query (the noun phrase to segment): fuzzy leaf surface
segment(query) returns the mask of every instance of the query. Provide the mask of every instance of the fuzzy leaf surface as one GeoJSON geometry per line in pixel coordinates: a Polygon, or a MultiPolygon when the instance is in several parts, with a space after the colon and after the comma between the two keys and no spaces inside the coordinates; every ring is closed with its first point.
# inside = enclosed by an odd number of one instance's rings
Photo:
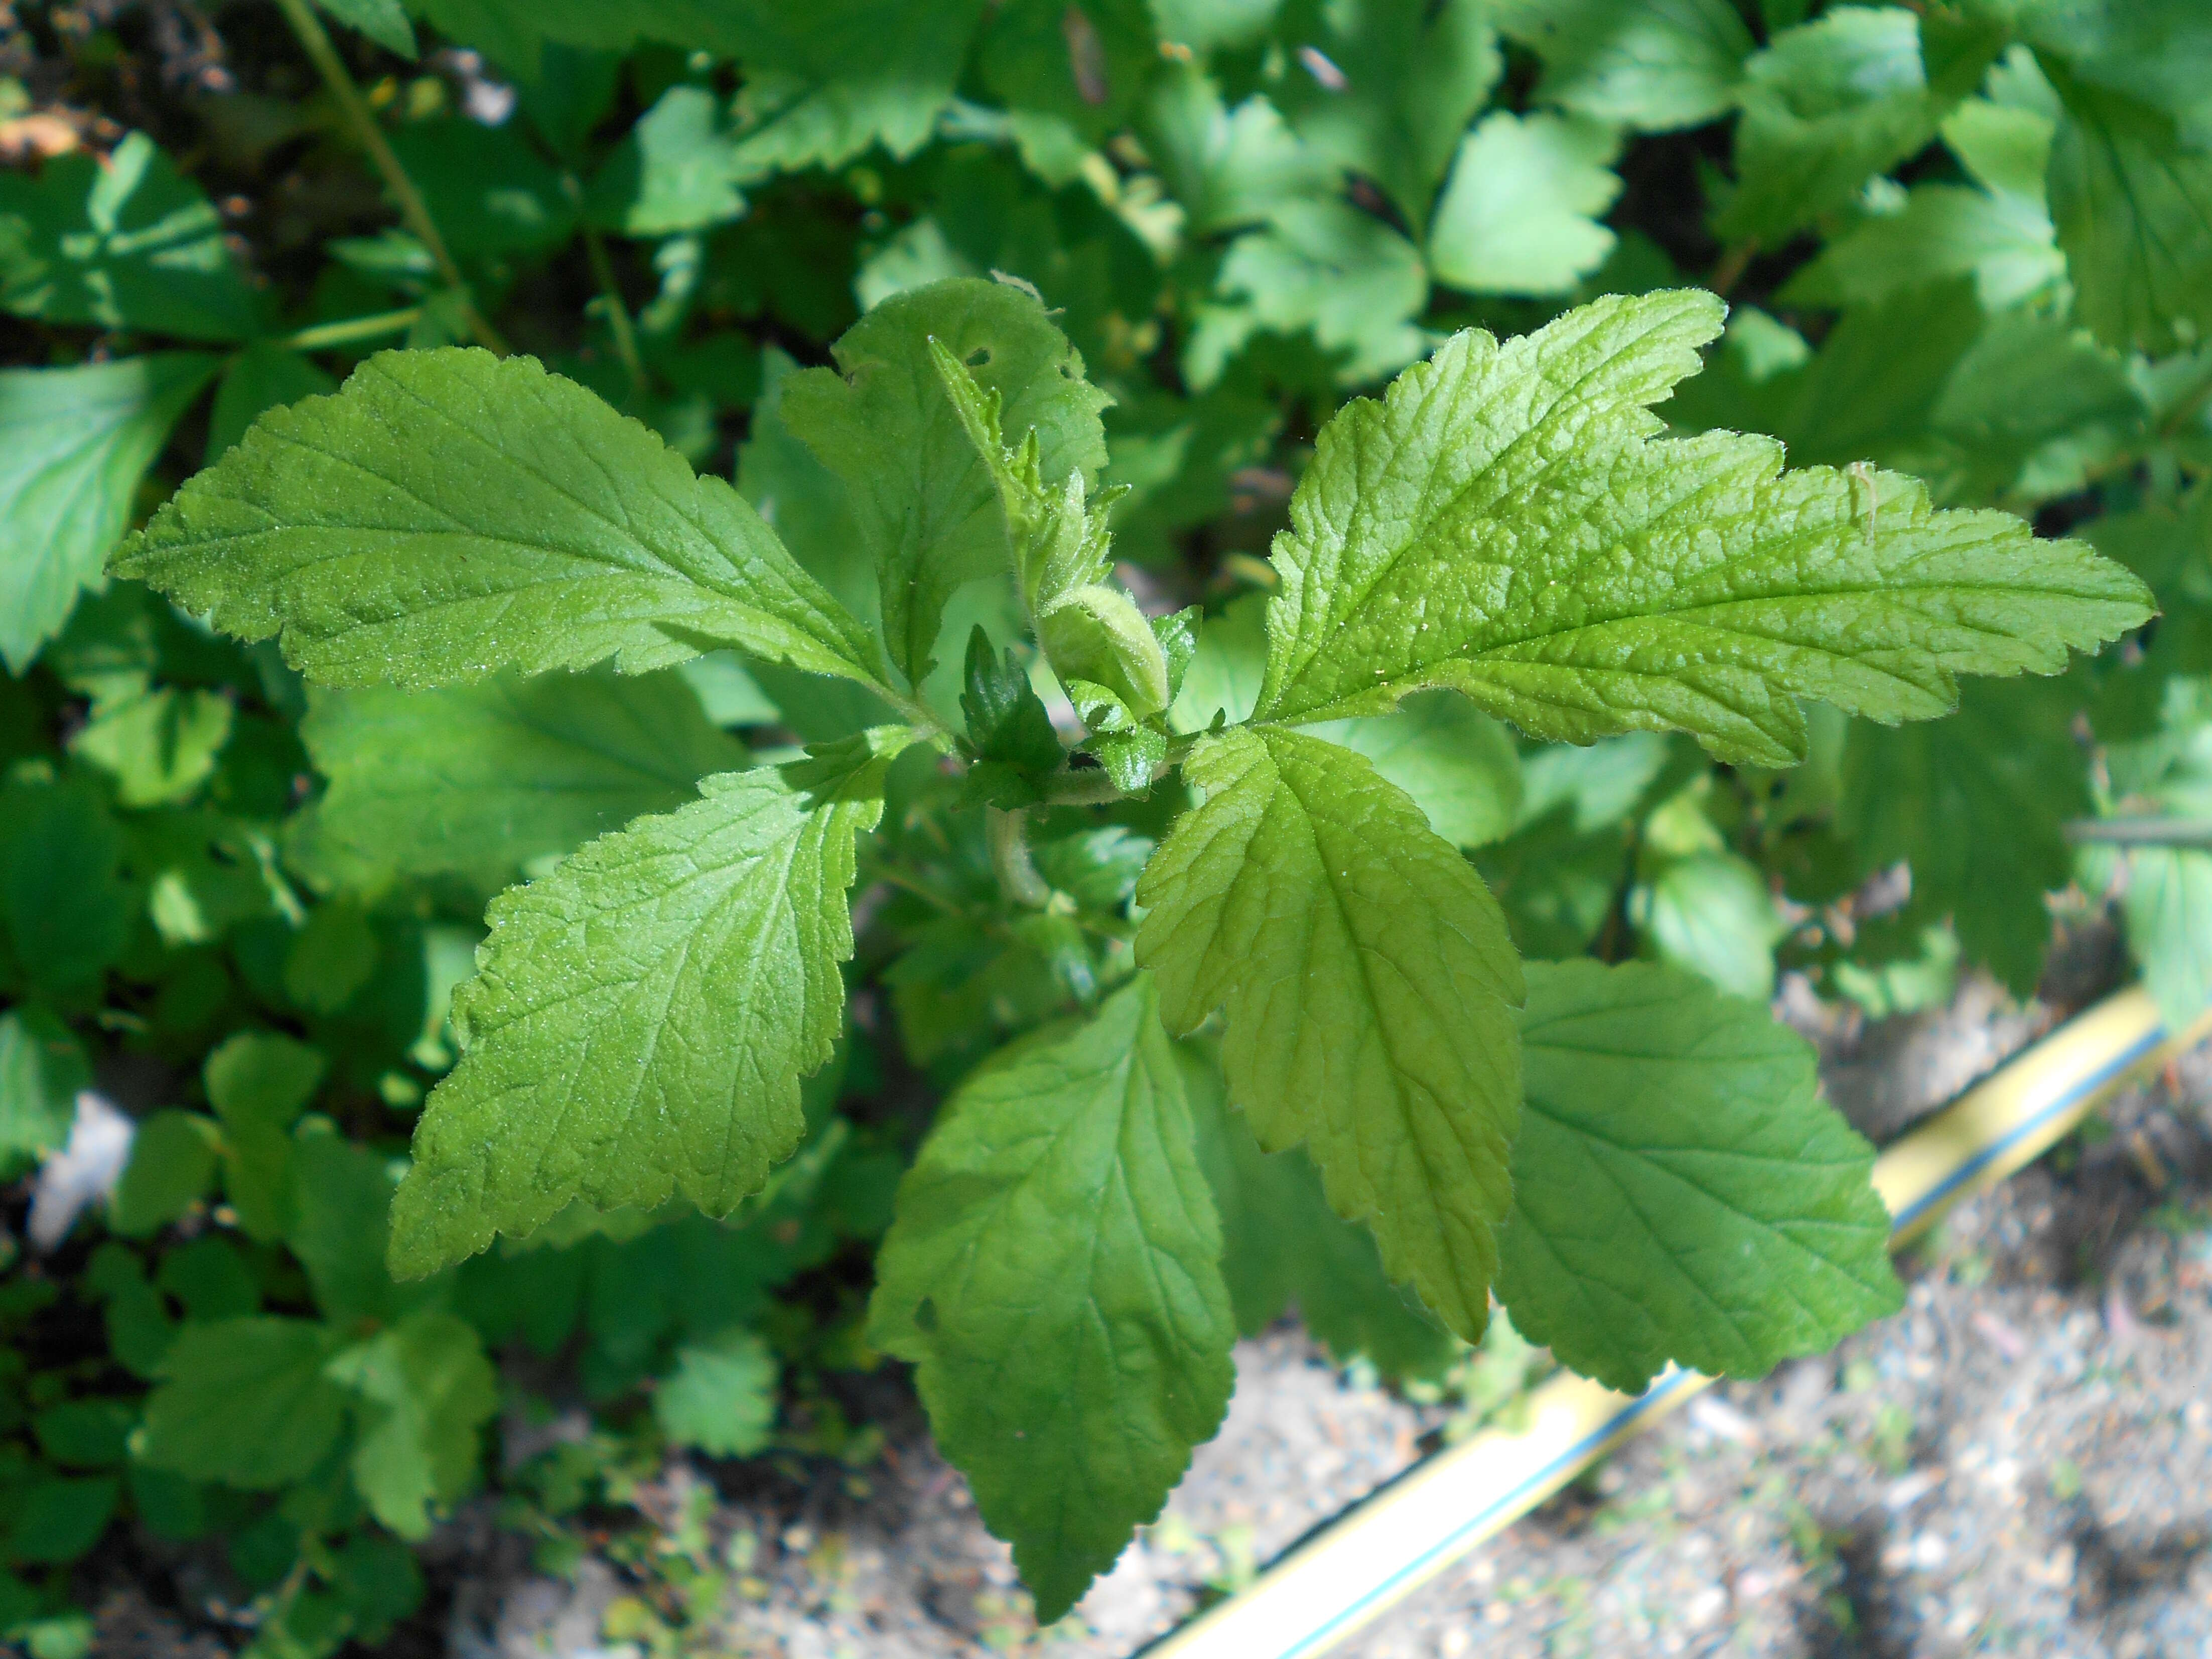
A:
{"type": "Polygon", "coordinates": [[[1890,1218],[1870,1184],[1874,1150],[1818,1097],[1811,1048],[1756,1005],[1720,994],[1675,969],[1586,962],[1530,965],[1522,1029],[1528,1098],[1513,1155],[1515,1208],[1502,1231],[1501,1295],[1519,1332],[1608,1386],[1635,1394],[1670,1360],[1711,1374],[1757,1377],[1789,1356],[1822,1352],[1850,1331],[1903,1305],[1887,1251],[1890,1218]]]}
{"type": "Polygon", "coordinates": [[[879,728],[793,768],[722,775],[702,781],[702,799],[586,845],[546,877],[495,900],[475,978],[455,993],[454,1021],[467,1046],[460,1064],[432,1094],[414,1142],[415,1162],[392,1204],[392,1270],[417,1277],[486,1248],[496,1232],[525,1236],[577,1198],[598,1208],[653,1207],[677,1192],[714,1214],[757,1190],[804,1133],[799,1082],[830,1056],[845,995],[838,965],[854,948],[846,893],[855,874],[854,836],[880,817],[882,776],[908,738],[902,728],[879,728]]]}
{"type": "Polygon", "coordinates": [[[1138,959],[1159,978],[1162,1014],[1174,1032],[1190,1032],[1218,1007],[1228,1014],[1221,1057],[1231,1097],[1269,1152],[1305,1143],[1337,1212],[1374,1229],[1390,1277],[1411,1283],[1446,1324],[1470,1340],[1482,1331],[1496,1261],[1493,1230],[1510,1201],[1506,1154],[1518,1114],[1519,1069],[1513,1010],[1522,997],[1521,970],[1496,902],[1459,852],[1431,830],[1413,801],[1351,752],[1304,733],[1263,726],[1231,732],[1193,750],[1183,775],[1206,799],[1176,823],[1140,882],[1138,959]]]}
{"type": "Polygon", "coordinates": [[[1156,1517],[1197,1444],[1217,1431],[1233,1382],[1234,1320],[1218,1265],[1221,1234],[1196,1152],[1181,1070],[1158,1017],[1152,981],[1139,976],[1080,1024],[1055,1026],[994,1056],[957,1092],[900,1188],[896,1220],[880,1250],[870,1340],[918,1366],[917,1381],[939,1444],[970,1479],[985,1522],[1010,1541],[1043,1622],[1059,1619],[1122,1551],[1136,1527],[1156,1517]]]}
{"type": "Polygon", "coordinates": [[[125,550],[116,566],[248,641],[281,635],[288,659],[319,684],[428,685],[473,682],[504,667],[535,672],[613,660],[627,672],[668,665],[699,653],[705,640],[814,672],[872,682],[880,657],[866,631],[798,565],[754,510],[721,479],[698,477],[649,429],[528,358],[448,349],[377,354],[353,373],[338,392],[264,415],[218,464],[189,482],[125,550]]]}
{"type": "Polygon", "coordinates": [[[2151,596],[2134,577],[2076,542],[2037,540],[2021,521],[1997,512],[1936,511],[1910,478],[1815,468],[1786,472],[1774,441],[1723,431],[1666,441],[1649,408],[1698,365],[1696,349],[1718,334],[1723,309],[1714,295],[1689,290],[1598,301],[1503,347],[1481,331],[1465,331],[1395,381],[1382,401],[1353,401],[1325,428],[1273,550],[1282,590],[1269,605],[1269,658],[1256,717],[1303,722],[1382,711],[1416,687],[1448,684],[1534,737],[1583,742],[1623,729],[1686,729],[1718,758],[1787,765],[1803,755],[1802,696],[1889,722],[1948,713],[1961,673],[2057,672],[2069,647],[2091,648],[2148,617],[2151,596]]]}

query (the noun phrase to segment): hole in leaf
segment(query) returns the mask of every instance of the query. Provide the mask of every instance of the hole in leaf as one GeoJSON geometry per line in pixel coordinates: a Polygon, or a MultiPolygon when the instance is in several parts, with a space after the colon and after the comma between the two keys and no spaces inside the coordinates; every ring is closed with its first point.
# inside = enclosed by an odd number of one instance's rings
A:
{"type": "Polygon", "coordinates": [[[992,360],[992,352],[990,347],[983,346],[976,349],[963,360],[967,367],[973,368],[987,366],[992,360]]]}
{"type": "Polygon", "coordinates": [[[926,1297],[916,1306],[915,1318],[916,1327],[925,1333],[935,1333],[939,1324],[938,1316],[933,1297],[926,1297]]]}

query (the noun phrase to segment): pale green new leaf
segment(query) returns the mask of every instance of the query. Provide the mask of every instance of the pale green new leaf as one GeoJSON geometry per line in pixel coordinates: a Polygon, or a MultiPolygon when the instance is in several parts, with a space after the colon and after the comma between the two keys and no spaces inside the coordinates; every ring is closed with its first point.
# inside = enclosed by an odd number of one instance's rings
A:
{"type": "Polygon", "coordinates": [[[1948,185],[1926,185],[1911,190],[1900,212],[1865,218],[1792,276],[1780,296],[1792,304],[1838,307],[1883,301],[1900,289],[1972,274],[1983,305],[1994,312],[2053,287],[2065,275],[2065,264],[2043,203],[1948,185]]]}
{"type": "Polygon", "coordinates": [[[103,562],[130,526],[136,489],[178,419],[213,373],[217,359],[200,354],[163,353],[69,369],[0,369],[0,659],[12,674],[22,674],[45,641],[61,629],[82,590],[100,586],[103,562]]]}
{"type": "Polygon", "coordinates": [[[2169,1031],[2187,1030],[2212,1004],[2212,854],[2195,848],[2144,847],[2130,848],[2124,856],[2126,885],[2121,901],[2130,951],[2142,966],[2144,983],[2154,995],[2169,1031]]]}
{"type": "Polygon", "coordinates": [[[1887,1255],[1888,1216],[1870,1183],[1874,1150],[1819,1098],[1813,1050],[1758,1006],[1723,995],[1672,969],[1583,963],[1530,965],[1522,1030],[1528,1097],[1513,1154],[1514,1208],[1502,1231],[1500,1294],[1517,1329],[1580,1371],[1632,1395],[1670,1360],[1710,1374],[1757,1377],[1786,1357],[1819,1352],[1903,1303],[1887,1255]]]}
{"type": "Polygon", "coordinates": [[[417,1277],[486,1248],[496,1232],[524,1237],[577,1198],[598,1208],[654,1207],[678,1192],[708,1212],[720,1214],[759,1188],[803,1135],[799,1081],[830,1056],[845,994],[838,965],[853,949],[846,891],[855,874],[854,836],[879,818],[883,775],[911,735],[883,727],[796,768],[724,775],[702,781],[701,799],[588,844],[542,879],[503,895],[491,905],[476,977],[455,993],[453,1019],[467,1046],[460,1064],[431,1095],[392,1215],[393,1271],[417,1277]]]}
{"type": "Polygon", "coordinates": [[[1380,775],[1412,796],[1437,834],[1462,848],[1481,846],[1511,832],[1520,811],[1522,793],[1519,752],[1509,732],[1454,692],[1415,693],[1392,714],[1322,723],[1307,729],[1311,733],[1366,756],[1380,775]]]}
{"type": "Polygon", "coordinates": [[[832,348],[838,367],[793,373],[781,383],[781,418],[848,486],[862,541],[877,573],[885,635],[894,662],[917,685],[927,673],[946,602],[962,584],[1010,568],[1009,536],[993,475],[948,393],[930,349],[934,341],[965,366],[983,392],[999,396],[1003,430],[1015,439],[1035,433],[1042,482],[1055,489],[1074,473],[1087,482],[1107,459],[1100,412],[1107,399],[1083,379],[1083,361],[1033,295],[1007,283],[958,278],[896,295],[870,313],[832,348]]]}
{"type": "Polygon", "coordinates": [[[467,1491],[477,1472],[479,1426],[495,1413],[500,1403],[499,1379],[473,1327],[450,1313],[422,1310],[333,1358],[325,1369],[329,1378],[356,1393],[366,1405],[366,1419],[351,1459],[355,1483],[377,1521],[402,1538],[417,1541],[429,1534],[433,1508],[448,1505],[467,1491]]]}
{"type": "Polygon", "coordinates": [[[1589,121],[1542,113],[1520,117],[1502,110],[1489,116],[1463,139],[1430,231],[1429,258],[1439,281],[1468,292],[1528,295],[1565,293],[1602,263],[1615,244],[1614,234],[1597,221],[1620,193],[1622,180],[1609,169],[1620,149],[1615,131],[1589,121]]]}
{"type": "Polygon", "coordinates": [[[1816,468],[1785,472],[1775,442],[1723,431],[1668,441],[1648,408],[1698,365],[1695,349],[1720,332],[1721,302],[1695,291],[1601,300],[1504,346],[1478,330],[1461,333],[1376,401],[1354,401],[1325,428],[1273,550],[1282,588],[1269,607],[1270,653],[1257,718],[1302,722],[1385,710],[1408,690],[1445,684],[1534,736],[1583,742],[1622,729],[1686,729],[1718,758],[1788,765],[1803,754],[1802,696],[1889,722],[1947,713],[1960,673],[2057,672],[2068,651],[2106,641],[2150,615],[2149,594],[2131,575],[2075,542],[2037,540],[2021,521],[1996,512],[1936,512],[1921,486],[1901,476],[1816,468]]]}
{"type": "Polygon", "coordinates": [[[721,479],[698,477],[649,429],[528,358],[445,349],[379,354],[353,373],[338,393],[266,414],[218,464],[189,482],[117,559],[117,570],[144,580],[231,633],[252,641],[281,634],[288,659],[319,684],[428,685],[474,681],[507,666],[529,672],[586,666],[611,657],[627,672],[668,665],[720,643],[817,672],[872,682],[881,659],[866,631],[798,566],[753,509],[721,479]]]}
{"type": "Polygon", "coordinates": [[[1136,1527],[1156,1517],[1197,1444],[1217,1431],[1232,1386],[1233,1320],[1218,1266],[1222,1237],[1196,1152],[1181,1070],[1158,1018],[1152,981],[1140,976],[1079,1024],[1054,1026],[994,1056],[957,1091],[899,1189],[896,1220],[881,1249],[868,1334],[875,1345],[912,1363],[939,1445],[968,1476],[986,1524],[1009,1540],[1042,1624],[1058,1620],[1123,1550],[1136,1527]]]}
{"type": "Polygon", "coordinates": [[[332,1346],[326,1327],[307,1320],[255,1316],[187,1323],[179,1330],[156,1367],[157,1384],[147,1400],[140,1457],[149,1466],[202,1480],[252,1489],[279,1487],[307,1477],[332,1448],[344,1424],[347,1395],[323,1372],[332,1346]]]}
{"type": "Polygon", "coordinates": [[[524,680],[506,674],[475,685],[422,691],[377,688],[315,693],[301,734],[329,787],[315,809],[316,854],[369,878],[459,871],[503,884],[533,860],[563,854],[647,812],[672,811],[690,798],[700,777],[745,767],[745,747],[707,721],[696,695],[678,671],[626,678],[603,672],[524,680]]]}
{"type": "Polygon", "coordinates": [[[2074,78],[2051,66],[2051,77],[2063,98],[2065,112],[2052,143],[2049,177],[2051,212],[2075,285],[2079,319],[2101,338],[2117,348],[2161,355],[2212,335],[2212,152],[2184,145],[2170,115],[2116,90],[2074,78]]]}
{"type": "Polygon", "coordinates": [[[1705,851],[1665,863],[1638,893],[1633,914],[1660,959],[1691,971],[1721,989],[1755,1002],[1765,1002],[1773,993],[1776,972],[1774,948],[1787,930],[1759,870],[1739,855],[1718,851],[1705,851]]]}
{"type": "Polygon", "coordinates": [[[1206,799],[1177,823],[1144,873],[1137,958],[1158,977],[1163,1015],[1172,1031],[1190,1032],[1219,1007],[1228,1015],[1221,1055],[1231,1097],[1269,1152],[1304,1142],[1338,1212],[1375,1230],[1387,1269],[1464,1338],[1480,1334],[1497,1260],[1492,1230],[1510,1199],[1506,1157],[1517,1115],[1519,1068],[1512,1010],[1522,997],[1521,971],[1496,902],[1461,854],[1431,830],[1413,801],[1346,750],[1299,732],[1264,726],[1231,731],[1194,749],[1182,770],[1206,799]]]}
{"type": "Polygon", "coordinates": [[[673,1370],[653,1389],[653,1415],[672,1445],[694,1447],[714,1457],[750,1456],[763,1449],[770,1440],[775,1419],[780,1369],[775,1358],[757,1334],[740,1327],[678,1349],[673,1370]]]}
{"type": "Polygon", "coordinates": [[[1495,9],[1499,28],[1544,59],[1545,73],[1535,95],[1588,118],[1653,132],[1698,125],[1730,110],[1753,41],[1729,0],[1503,0],[1495,9]]]}
{"type": "Polygon", "coordinates": [[[1299,140],[1266,97],[1254,94],[1231,110],[1225,105],[1218,85],[1194,64],[1170,64],[1160,74],[1151,97],[1146,139],[1171,194],[1185,210],[1187,230],[1197,235],[1263,222],[1283,202],[1324,196],[1338,186],[1340,166],[1299,140]]]}

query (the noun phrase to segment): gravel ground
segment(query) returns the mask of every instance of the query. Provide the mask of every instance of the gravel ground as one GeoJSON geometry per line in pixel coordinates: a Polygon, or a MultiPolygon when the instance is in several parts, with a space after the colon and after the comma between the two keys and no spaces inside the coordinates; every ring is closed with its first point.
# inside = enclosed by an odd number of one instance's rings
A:
{"type": "MultiPolygon", "coordinates": [[[[1824,1357],[1705,1395],[1340,1650],[1350,1659],[1632,1653],[1936,1656],[1983,1652],[2126,1659],[2212,1652],[2212,1055],[2203,1051],[2113,1103],[2102,1125],[1951,1217],[1900,1264],[1911,1286],[1907,1310],[1824,1357]]],[[[1239,1388],[1223,1434],[1204,1449],[1168,1509],[1065,1624],[1037,1633],[1005,1549],[981,1530],[963,1481],[910,1430],[864,1490],[830,1480],[797,1497],[787,1481],[722,1504],[714,1526],[748,1561],[723,1623],[701,1650],[818,1659],[937,1659],[1001,1652],[1054,1659],[1122,1659],[1419,1457],[1450,1419],[1449,1404],[1416,1405],[1330,1363],[1292,1326],[1239,1346],[1239,1388]]],[[[1831,1098],[1886,1139],[2051,1024],[1971,981],[1948,1011],[1866,1029],[1802,1000],[1784,1010],[1820,1040],[1831,1098]]],[[[465,1595],[453,1635],[458,1659],[606,1653],[600,1614],[623,1588],[613,1570],[592,1561],[574,1585],[496,1570],[465,1595]]],[[[672,1468],[664,1500],[675,1513],[702,1474],[672,1468]]]]}

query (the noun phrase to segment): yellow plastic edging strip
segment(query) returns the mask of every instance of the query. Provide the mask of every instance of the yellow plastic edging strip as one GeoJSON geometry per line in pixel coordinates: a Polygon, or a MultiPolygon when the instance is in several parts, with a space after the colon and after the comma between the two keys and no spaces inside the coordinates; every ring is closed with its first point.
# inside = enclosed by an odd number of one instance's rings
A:
{"type": "MultiPolygon", "coordinates": [[[[1358,1505],[1273,1566],[1249,1588],[1145,1650],[1147,1659],[1316,1659],[1565,1486],[1597,1458],[1693,1397],[1714,1379],[1670,1367],[1639,1397],[1629,1398],[1566,1372],[1530,1394],[1521,1429],[1486,1431],[1431,1458],[1358,1505]]],[[[1914,1237],[1959,1200],[2000,1182],[2050,1148],[2112,1089],[2212,1032],[2211,1014],[2172,1041],[2149,995],[2137,988],[2106,999],[2016,1057],[1879,1156],[1872,1181],[1893,1215],[1893,1246],[1914,1237]]]]}

